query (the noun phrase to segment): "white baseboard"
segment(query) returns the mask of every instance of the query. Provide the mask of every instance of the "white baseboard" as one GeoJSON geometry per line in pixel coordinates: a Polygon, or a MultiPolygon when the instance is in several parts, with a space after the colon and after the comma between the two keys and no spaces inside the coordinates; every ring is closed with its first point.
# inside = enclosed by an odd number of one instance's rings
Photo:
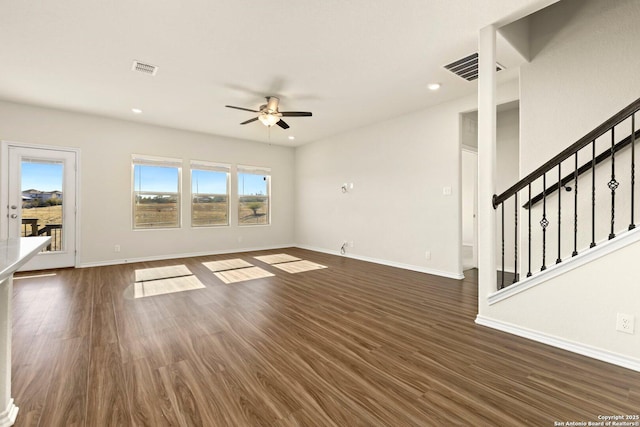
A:
{"type": "Polygon", "coordinates": [[[214,251],[187,253],[151,256],[109,260],[92,262],[80,263],[77,268],[83,268],[104,266],[153,261],[173,259],[226,254],[267,250],[274,250],[295,247],[338,256],[343,256],[351,258],[383,265],[414,271],[460,280],[464,278],[463,273],[455,273],[413,265],[352,254],[341,255],[338,251],[334,251],[321,248],[295,244],[290,244],[264,247],[242,248],[214,251]]]}
{"type": "Polygon", "coordinates": [[[4,411],[0,412],[0,427],[7,427],[12,426],[15,422],[18,412],[19,408],[14,404],[14,400],[11,398],[8,403],[7,407],[4,411]]]}
{"type": "Polygon", "coordinates": [[[297,244],[296,247],[303,249],[339,256],[355,259],[359,260],[403,269],[407,270],[420,272],[458,280],[464,279],[463,273],[457,273],[428,268],[426,267],[418,266],[391,261],[353,254],[347,253],[343,255],[338,251],[297,244]]]}
{"type": "Polygon", "coordinates": [[[640,372],[640,359],[633,358],[628,356],[622,355],[605,350],[578,343],[537,331],[515,325],[510,323],[497,320],[478,315],[475,321],[477,324],[532,340],[585,356],[629,369],[640,372]]]}
{"type": "Polygon", "coordinates": [[[119,259],[81,263],[76,267],[83,268],[105,266],[132,263],[184,258],[217,255],[221,255],[234,253],[260,251],[265,250],[274,250],[295,247],[297,246],[293,244],[280,245],[264,247],[242,248],[229,249],[214,251],[199,252],[175,254],[159,255],[154,256],[119,259]]]}

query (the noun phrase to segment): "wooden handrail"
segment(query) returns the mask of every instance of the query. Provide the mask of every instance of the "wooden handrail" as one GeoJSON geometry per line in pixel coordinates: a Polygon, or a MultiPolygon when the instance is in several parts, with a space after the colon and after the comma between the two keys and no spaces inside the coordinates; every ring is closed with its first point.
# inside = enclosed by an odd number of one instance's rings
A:
{"type": "Polygon", "coordinates": [[[515,184],[501,194],[493,196],[493,205],[494,209],[519,191],[523,189],[562,162],[572,156],[578,151],[596,139],[604,134],[612,128],[626,119],[640,109],[640,97],[597,127],[548,161],[515,184]]]}
{"type": "MultiPolygon", "coordinates": [[[[549,195],[558,190],[559,184],[554,182],[554,184],[546,188],[546,190],[531,198],[530,206],[533,206],[542,200],[545,194],[549,195]]],[[[613,151],[616,153],[629,145],[632,140],[640,140],[640,130],[635,132],[635,139],[630,135],[625,138],[616,144],[615,145],[613,151]]],[[[606,160],[611,158],[611,149],[609,148],[595,158],[595,163],[596,165],[606,160]]],[[[592,169],[592,160],[589,160],[577,169],[577,175],[579,176],[592,169]]],[[[573,182],[575,178],[575,171],[568,174],[560,181],[561,187],[565,187],[569,183],[573,182]]],[[[521,206],[525,209],[529,209],[529,202],[528,202],[521,206]]]]}

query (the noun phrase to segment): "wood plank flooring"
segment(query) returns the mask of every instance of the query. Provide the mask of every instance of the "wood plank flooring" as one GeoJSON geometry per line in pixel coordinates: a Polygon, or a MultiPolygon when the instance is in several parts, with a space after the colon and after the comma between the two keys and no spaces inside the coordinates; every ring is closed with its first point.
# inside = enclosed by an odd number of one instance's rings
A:
{"type": "Polygon", "coordinates": [[[57,270],[55,276],[19,279],[14,282],[13,395],[20,409],[16,426],[426,426],[457,425],[482,426],[553,426],[555,421],[598,421],[598,415],[640,414],[640,374],[476,325],[477,295],[475,272],[467,272],[467,279],[459,281],[293,248],[285,250],[256,252],[83,269],[57,270]],[[130,298],[136,269],[184,264],[207,288],[137,299],[130,298]],[[226,285],[201,263],[238,257],[270,272],[276,276],[226,285]],[[329,268],[290,275],[252,257],[284,252],[329,268]]]}

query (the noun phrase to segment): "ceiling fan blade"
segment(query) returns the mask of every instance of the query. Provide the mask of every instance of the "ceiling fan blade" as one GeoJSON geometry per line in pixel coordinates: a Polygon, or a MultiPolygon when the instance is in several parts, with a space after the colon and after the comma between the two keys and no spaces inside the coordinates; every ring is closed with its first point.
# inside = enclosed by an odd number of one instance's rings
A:
{"type": "Polygon", "coordinates": [[[227,105],[224,107],[235,109],[252,112],[257,113],[260,111],[245,108],[241,107],[232,106],[228,105],[227,105]]]}
{"type": "Polygon", "coordinates": [[[282,120],[279,120],[276,124],[282,128],[284,129],[288,129],[290,127],[287,123],[282,120]]]}
{"type": "Polygon", "coordinates": [[[250,119],[239,124],[243,125],[253,122],[259,119],[257,118],[259,117],[255,117],[255,118],[250,119]]]}
{"type": "Polygon", "coordinates": [[[312,113],[310,112],[302,112],[290,111],[288,112],[280,112],[280,114],[284,117],[299,117],[312,116],[312,113]]]}

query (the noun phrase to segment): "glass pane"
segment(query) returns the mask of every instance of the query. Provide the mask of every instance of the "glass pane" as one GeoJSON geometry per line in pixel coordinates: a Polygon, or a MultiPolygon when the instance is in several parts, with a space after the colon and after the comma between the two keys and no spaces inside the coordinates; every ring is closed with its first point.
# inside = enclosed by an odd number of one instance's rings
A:
{"type": "Polygon", "coordinates": [[[238,192],[239,196],[238,215],[240,225],[251,224],[269,224],[269,196],[268,192],[269,184],[269,177],[265,176],[250,174],[238,173],[238,192]]]}
{"type": "Polygon", "coordinates": [[[228,225],[228,174],[224,172],[205,170],[192,169],[192,226],[203,226],[228,225]]]}
{"type": "Polygon", "coordinates": [[[22,159],[21,166],[22,217],[21,236],[25,237],[40,236],[52,236],[51,244],[45,248],[43,252],[56,251],[62,251],[64,247],[63,234],[63,176],[64,166],[62,162],[32,159],[22,159]]]}
{"type": "Polygon", "coordinates": [[[179,216],[179,168],[173,167],[140,165],[136,164],[134,168],[134,228],[178,228],[180,223],[179,216]]]}

